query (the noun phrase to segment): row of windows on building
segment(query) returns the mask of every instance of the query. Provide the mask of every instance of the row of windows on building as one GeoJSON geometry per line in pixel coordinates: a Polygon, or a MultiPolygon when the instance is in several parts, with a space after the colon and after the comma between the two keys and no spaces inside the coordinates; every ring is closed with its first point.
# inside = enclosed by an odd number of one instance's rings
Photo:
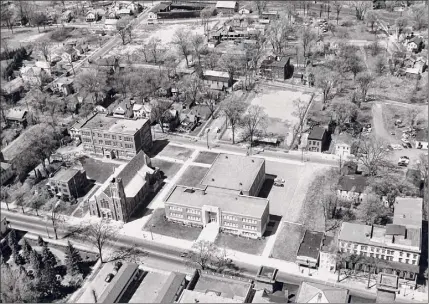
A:
{"type": "MultiPolygon", "coordinates": [[[[133,141],[133,137],[119,136],[107,134],[97,133],[97,136],[100,138],[104,138],[108,139],[117,140],[115,139],[122,140],[131,142],[133,141]]],[[[82,135],[87,136],[91,136],[91,133],[87,131],[81,131],[82,135]]]]}
{"type": "MultiPolygon", "coordinates": [[[[238,217],[229,215],[224,215],[223,218],[225,220],[229,220],[238,221],[239,219],[238,217]]],[[[194,209],[187,208],[186,211],[188,213],[192,214],[196,214],[200,215],[201,213],[201,211],[194,209]]],[[[257,220],[245,218],[242,218],[242,221],[246,223],[253,224],[257,224],[257,220]]],[[[169,209],[174,211],[178,211],[182,212],[183,210],[183,208],[175,206],[169,206],[169,209]]]]}
{"type": "Polygon", "coordinates": [[[320,142],[318,141],[311,141],[310,139],[309,144],[310,144],[319,146],[320,144],[320,142]]]}
{"type": "MultiPolygon", "coordinates": [[[[362,256],[370,257],[380,259],[391,261],[393,261],[393,256],[387,256],[383,254],[372,253],[368,252],[362,252],[364,251],[359,252],[356,250],[347,249],[341,248],[341,251],[344,252],[358,254],[362,256]]],[[[404,263],[416,265],[417,263],[417,261],[408,259],[399,258],[399,262],[404,263]]]]}
{"type": "MultiPolygon", "coordinates": [[[[227,227],[238,228],[238,224],[237,223],[223,222],[223,225],[227,227]]],[[[243,229],[249,230],[253,230],[256,231],[257,229],[257,227],[253,226],[246,225],[242,225],[243,229]]]]}
{"type": "MultiPolygon", "coordinates": [[[[359,249],[363,251],[367,251],[369,249],[370,252],[374,252],[379,253],[393,255],[396,251],[392,250],[381,248],[371,246],[354,244],[342,242],[339,244],[344,248],[352,248],[355,250],[359,249]]],[[[407,259],[411,257],[411,253],[409,253],[399,252],[399,256],[402,257],[406,255],[407,259]]],[[[417,254],[413,254],[413,259],[417,259],[418,255],[417,254]]]]}
{"type": "MultiPolygon", "coordinates": [[[[132,144],[126,144],[118,143],[114,141],[107,140],[103,141],[104,140],[100,140],[99,139],[98,144],[103,145],[116,146],[120,146],[122,149],[124,146],[129,149],[134,148],[134,145],[132,144]]],[[[83,142],[87,142],[88,143],[93,141],[89,138],[82,138],[83,142]]]]}

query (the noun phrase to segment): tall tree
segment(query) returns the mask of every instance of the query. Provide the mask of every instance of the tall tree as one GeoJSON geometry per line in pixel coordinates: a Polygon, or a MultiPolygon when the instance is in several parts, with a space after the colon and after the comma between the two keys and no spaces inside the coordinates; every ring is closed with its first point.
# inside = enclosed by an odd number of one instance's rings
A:
{"type": "Polygon", "coordinates": [[[217,249],[213,243],[206,241],[201,240],[197,242],[192,246],[196,249],[194,250],[189,252],[188,257],[189,261],[192,265],[197,264],[201,270],[206,270],[212,266],[217,249]]]}
{"type": "Polygon", "coordinates": [[[355,9],[355,13],[357,20],[364,20],[366,12],[370,9],[372,8],[372,2],[368,1],[349,1],[349,6],[355,9]]]}
{"type": "Polygon", "coordinates": [[[326,103],[327,101],[330,97],[331,91],[335,85],[338,77],[335,72],[327,68],[323,67],[319,68],[317,68],[315,72],[315,86],[320,89],[322,90],[323,96],[323,103],[326,103]]]}
{"type": "MultiPolygon", "coordinates": [[[[416,30],[420,30],[428,27],[428,15],[427,6],[420,4],[421,5],[413,5],[411,8],[411,16],[413,23],[413,28],[416,30]]],[[[427,1],[426,4],[427,5],[427,1]]]]}
{"type": "Polygon", "coordinates": [[[60,203],[61,202],[55,200],[51,200],[45,205],[46,207],[45,209],[48,211],[47,218],[51,221],[55,236],[55,239],[58,239],[58,229],[63,222],[64,222],[64,218],[61,212],[66,208],[66,204],[60,203]]]}
{"type": "Polygon", "coordinates": [[[39,244],[37,245],[43,247],[45,243],[42,237],[39,235],[38,238],[37,243],[39,244]]]}
{"type": "Polygon", "coordinates": [[[82,258],[80,254],[68,240],[68,244],[65,250],[65,264],[67,269],[67,273],[73,276],[81,273],[82,271],[81,266],[82,258]]]}
{"type": "Polygon", "coordinates": [[[8,235],[8,244],[11,249],[12,253],[12,254],[20,252],[19,251],[19,246],[17,237],[16,233],[17,232],[13,229],[12,228],[8,235]]]}
{"type": "Polygon", "coordinates": [[[389,153],[386,149],[386,145],[383,140],[374,137],[370,137],[359,141],[358,146],[357,160],[361,162],[370,176],[376,176],[380,169],[383,167],[389,166],[390,162],[389,162],[387,157],[389,153]]]}
{"type": "Polygon", "coordinates": [[[189,67],[189,63],[188,56],[191,54],[190,39],[192,35],[189,31],[185,31],[178,29],[175,33],[173,39],[172,44],[176,46],[181,54],[182,56],[183,54],[185,61],[186,59],[186,66],[189,67]]]}
{"type": "Polygon", "coordinates": [[[372,85],[375,79],[371,74],[367,72],[362,72],[364,73],[359,73],[356,78],[356,81],[358,85],[360,91],[361,99],[362,97],[362,102],[365,102],[367,97],[368,91],[372,85]]]}
{"type": "Polygon", "coordinates": [[[385,208],[380,200],[379,196],[375,195],[376,194],[370,192],[366,192],[363,201],[359,205],[356,210],[356,218],[364,222],[368,225],[379,224],[383,224],[381,221],[383,217],[386,217],[390,211],[386,208],[385,208]]]}
{"type": "Polygon", "coordinates": [[[340,130],[344,130],[346,122],[355,120],[356,119],[358,112],[358,107],[353,103],[347,99],[342,99],[332,102],[332,103],[330,107],[330,111],[332,111],[332,114],[333,118],[338,126],[340,130]]]}
{"type": "Polygon", "coordinates": [[[265,10],[268,3],[266,2],[268,1],[253,1],[255,6],[256,6],[259,16],[260,14],[260,17],[265,10]]]}
{"type": "Polygon", "coordinates": [[[101,219],[103,220],[98,221],[94,223],[90,223],[85,230],[87,238],[95,245],[99,253],[100,262],[104,263],[102,254],[107,242],[112,242],[116,239],[118,232],[117,228],[114,227],[109,220],[101,219]]]}
{"type": "Polygon", "coordinates": [[[252,146],[255,136],[260,135],[266,129],[268,121],[268,117],[263,108],[263,107],[256,105],[250,105],[245,113],[243,117],[243,124],[242,126],[246,136],[249,136],[250,142],[250,146],[252,146]]]}
{"type": "Polygon", "coordinates": [[[74,81],[74,85],[78,91],[83,91],[91,95],[92,100],[94,104],[98,104],[105,95],[105,90],[107,82],[107,75],[103,72],[98,69],[94,68],[88,68],[90,69],[85,69],[75,77],[74,81]]]}
{"type": "Polygon", "coordinates": [[[336,22],[338,26],[339,20],[339,15],[341,11],[343,6],[343,2],[341,1],[336,1],[338,0],[334,1],[333,5],[336,13],[336,22]]]}
{"type": "Polygon", "coordinates": [[[40,32],[40,26],[43,26],[45,28],[48,19],[45,13],[41,12],[34,14],[32,22],[37,26],[38,30],[39,34],[40,32]]]}
{"type": "Polygon", "coordinates": [[[26,262],[26,263],[30,263],[30,257],[31,253],[33,250],[32,246],[28,243],[27,239],[24,239],[24,242],[22,248],[22,255],[26,262]]]}
{"type": "Polygon", "coordinates": [[[129,42],[131,42],[132,28],[131,23],[130,25],[131,20],[128,16],[127,18],[122,18],[117,22],[116,27],[118,33],[122,40],[122,44],[125,45],[127,41],[127,37],[129,38],[129,42]]]}
{"type": "Polygon", "coordinates": [[[395,20],[395,24],[397,31],[397,38],[399,39],[400,34],[402,33],[404,29],[408,26],[408,18],[404,17],[401,17],[395,20]]]}
{"type": "Polygon", "coordinates": [[[378,16],[376,12],[374,11],[369,11],[366,15],[365,17],[366,23],[370,25],[371,27],[371,31],[374,32],[374,26],[377,22],[378,20],[378,16]]]}
{"type": "Polygon", "coordinates": [[[48,246],[47,243],[45,243],[42,250],[42,261],[44,266],[54,268],[57,264],[57,260],[55,256],[51,251],[48,246]]]}
{"type": "Polygon", "coordinates": [[[31,269],[33,269],[35,278],[40,278],[42,270],[44,266],[42,262],[42,258],[40,254],[37,251],[33,250],[32,249],[30,256],[30,261],[31,269]]]}
{"type": "Polygon", "coordinates": [[[203,87],[203,83],[201,79],[197,76],[194,74],[189,77],[185,78],[183,81],[183,86],[185,90],[185,95],[187,99],[191,100],[192,103],[194,103],[201,98],[201,94],[203,87]]]}
{"type": "Polygon", "coordinates": [[[300,37],[300,42],[303,49],[303,56],[305,59],[308,54],[312,45],[316,40],[317,37],[315,33],[309,28],[311,27],[304,27],[300,32],[299,39],[300,37]]]}
{"type": "Polygon", "coordinates": [[[206,50],[204,42],[204,36],[197,34],[196,34],[191,37],[191,43],[190,43],[192,50],[193,56],[195,56],[196,57],[198,61],[198,65],[202,66],[201,65],[201,57],[202,55],[205,51],[206,50]]]}
{"type": "Polygon", "coordinates": [[[236,100],[232,100],[231,98],[227,100],[224,100],[221,104],[221,111],[223,116],[224,116],[231,127],[232,133],[232,143],[235,144],[235,132],[237,128],[241,125],[242,121],[242,117],[245,111],[247,106],[244,102],[236,100]]]}
{"type": "Polygon", "coordinates": [[[300,137],[303,131],[303,128],[305,123],[305,119],[309,105],[312,102],[310,101],[307,103],[303,102],[299,99],[293,101],[294,109],[292,113],[293,116],[297,118],[297,122],[293,127],[293,134],[289,149],[293,149],[295,145],[296,138],[300,137]]]}
{"type": "Polygon", "coordinates": [[[171,107],[174,102],[174,101],[154,100],[150,102],[151,108],[151,117],[153,120],[158,122],[161,128],[161,130],[164,134],[163,119],[165,114],[171,107]]]}
{"type": "Polygon", "coordinates": [[[149,40],[148,45],[148,46],[152,55],[155,65],[157,62],[159,50],[159,47],[162,42],[163,41],[159,38],[157,37],[153,37],[149,40]]]}
{"type": "Polygon", "coordinates": [[[234,79],[240,71],[243,71],[244,65],[244,61],[242,57],[234,54],[228,53],[224,53],[221,57],[219,61],[219,66],[223,68],[222,69],[227,71],[229,75],[230,79],[234,79]]]}

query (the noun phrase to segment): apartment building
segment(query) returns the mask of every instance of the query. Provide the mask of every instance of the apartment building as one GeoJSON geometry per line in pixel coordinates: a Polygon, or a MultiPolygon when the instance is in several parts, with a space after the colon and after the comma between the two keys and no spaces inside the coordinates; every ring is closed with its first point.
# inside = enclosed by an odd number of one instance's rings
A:
{"type": "Polygon", "coordinates": [[[47,189],[52,195],[56,195],[62,198],[62,199],[69,200],[73,198],[77,198],[81,194],[83,193],[88,184],[88,180],[86,175],[86,171],[72,168],[61,168],[53,177],[49,178],[49,182],[47,184],[47,189]]]}
{"type": "Polygon", "coordinates": [[[366,225],[362,224],[346,222],[342,224],[341,230],[338,239],[338,243],[340,251],[376,259],[378,272],[385,272],[391,274],[396,274],[400,279],[400,284],[415,287],[417,275],[419,272],[419,268],[421,249],[422,213],[422,198],[397,198],[394,207],[394,213],[393,224],[389,224],[385,226],[366,225]]]}
{"type": "Polygon", "coordinates": [[[127,164],[120,166],[95,193],[89,200],[89,207],[90,215],[124,222],[128,222],[132,214],[135,210],[145,199],[149,193],[156,192],[159,188],[161,184],[161,175],[159,169],[152,167],[150,159],[142,150],[127,164]]]}
{"type": "Polygon", "coordinates": [[[169,220],[195,226],[205,226],[210,223],[216,222],[221,231],[238,235],[255,238],[261,237],[265,231],[269,218],[269,201],[266,199],[248,196],[230,192],[224,193],[217,191],[210,191],[207,186],[205,189],[196,189],[183,186],[175,186],[168,196],[165,202],[165,215],[169,220]]]}
{"type": "Polygon", "coordinates": [[[220,153],[210,169],[202,180],[201,184],[210,188],[209,190],[224,192],[227,191],[248,196],[257,196],[265,180],[265,160],[261,158],[252,157],[228,154],[220,153]]]}
{"type": "Polygon", "coordinates": [[[131,159],[141,150],[148,152],[152,146],[152,136],[150,126],[150,121],[147,119],[127,119],[109,116],[99,113],[92,117],[81,126],[80,130],[84,151],[93,154],[104,156],[108,158],[131,159]]]}

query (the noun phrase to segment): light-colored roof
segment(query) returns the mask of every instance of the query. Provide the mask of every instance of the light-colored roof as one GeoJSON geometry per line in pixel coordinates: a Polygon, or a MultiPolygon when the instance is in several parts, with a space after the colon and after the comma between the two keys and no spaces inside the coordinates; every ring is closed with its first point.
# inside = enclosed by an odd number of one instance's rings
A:
{"type": "Polygon", "coordinates": [[[402,225],[408,228],[422,228],[422,210],[423,198],[411,198],[397,197],[394,206],[394,212],[393,223],[398,225],[402,225]]]}
{"type": "Polygon", "coordinates": [[[261,158],[237,155],[220,153],[216,159],[208,172],[201,182],[201,184],[213,187],[229,189],[240,191],[250,191],[255,179],[261,168],[265,164],[265,160],[261,158]]]}
{"type": "Polygon", "coordinates": [[[407,68],[405,72],[407,73],[414,74],[419,74],[419,69],[417,68],[407,68]]]}
{"type": "Polygon", "coordinates": [[[213,292],[208,292],[204,293],[199,291],[191,290],[184,290],[178,302],[179,303],[196,303],[198,300],[198,303],[243,303],[243,301],[241,300],[219,296],[213,292]]]}
{"type": "Polygon", "coordinates": [[[24,119],[25,116],[27,112],[27,110],[18,108],[14,108],[14,109],[9,110],[6,115],[6,118],[10,120],[16,120],[20,121],[20,120],[24,119]]]}
{"type": "Polygon", "coordinates": [[[117,11],[117,14],[130,14],[131,12],[131,10],[129,9],[121,9],[117,11]]]}
{"type": "Polygon", "coordinates": [[[237,3],[236,1],[218,1],[216,4],[216,8],[229,8],[234,9],[236,7],[237,3]]]}
{"type": "Polygon", "coordinates": [[[82,129],[87,128],[93,130],[100,130],[101,132],[105,132],[123,134],[133,135],[144,126],[148,119],[127,119],[114,117],[110,116],[105,116],[107,115],[99,113],[93,117],[86,122],[82,127],[82,129]]]}
{"type": "Polygon", "coordinates": [[[35,63],[36,67],[38,67],[42,69],[49,69],[50,67],[50,63],[45,61],[36,61],[35,63]]]}
{"type": "Polygon", "coordinates": [[[333,287],[320,284],[307,282],[302,282],[296,300],[297,303],[347,303],[349,296],[349,290],[345,289],[333,287]]]}
{"type": "Polygon", "coordinates": [[[128,197],[135,197],[139,191],[143,188],[144,184],[146,184],[146,174],[151,174],[155,171],[153,169],[147,166],[142,166],[133,177],[131,180],[124,188],[125,195],[128,197]]]}
{"type": "Polygon", "coordinates": [[[202,189],[193,189],[183,186],[175,186],[167,198],[165,203],[171,203],[180,205],[184,205],[192,207],[200,208],[205,205],[220,207],[222,212],[231,213],[239,215],[248,216],[255,218],[261,218],[267,207],[268,209],[269,200],[261,198],[214,191],[206,191],[202,189]]]}
{"type": "Polygon", "coordinates": [[[116,25],[118,21],[118,19],[105,19],[105,25],[116,25]]]}
{"type": "Polygon", "coordinates": [[[80,170],[72,168],[67,168],[69,169],[63,168],[55,174],[51,179],[57,181],[63,182],[67,182],[71,179],[77,174],[78,174],[80,170]]]}
{"type": "Polygon", "coordinates": [[[222,77],[229,78],[229,74],[227,72],[219,71],[209,70],[207,70],[203,72],[203,76],[209,76],[222,77]]]}

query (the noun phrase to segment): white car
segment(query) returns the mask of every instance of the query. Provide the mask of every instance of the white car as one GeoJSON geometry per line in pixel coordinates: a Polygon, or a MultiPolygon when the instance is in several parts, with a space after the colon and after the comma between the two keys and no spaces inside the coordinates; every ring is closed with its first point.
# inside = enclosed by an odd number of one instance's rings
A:
{"type": "Polygon", "coordinates": [[[285,180],[281,178],[275,178],[274,181],[276,183],[285,183],[285,180]]]}

